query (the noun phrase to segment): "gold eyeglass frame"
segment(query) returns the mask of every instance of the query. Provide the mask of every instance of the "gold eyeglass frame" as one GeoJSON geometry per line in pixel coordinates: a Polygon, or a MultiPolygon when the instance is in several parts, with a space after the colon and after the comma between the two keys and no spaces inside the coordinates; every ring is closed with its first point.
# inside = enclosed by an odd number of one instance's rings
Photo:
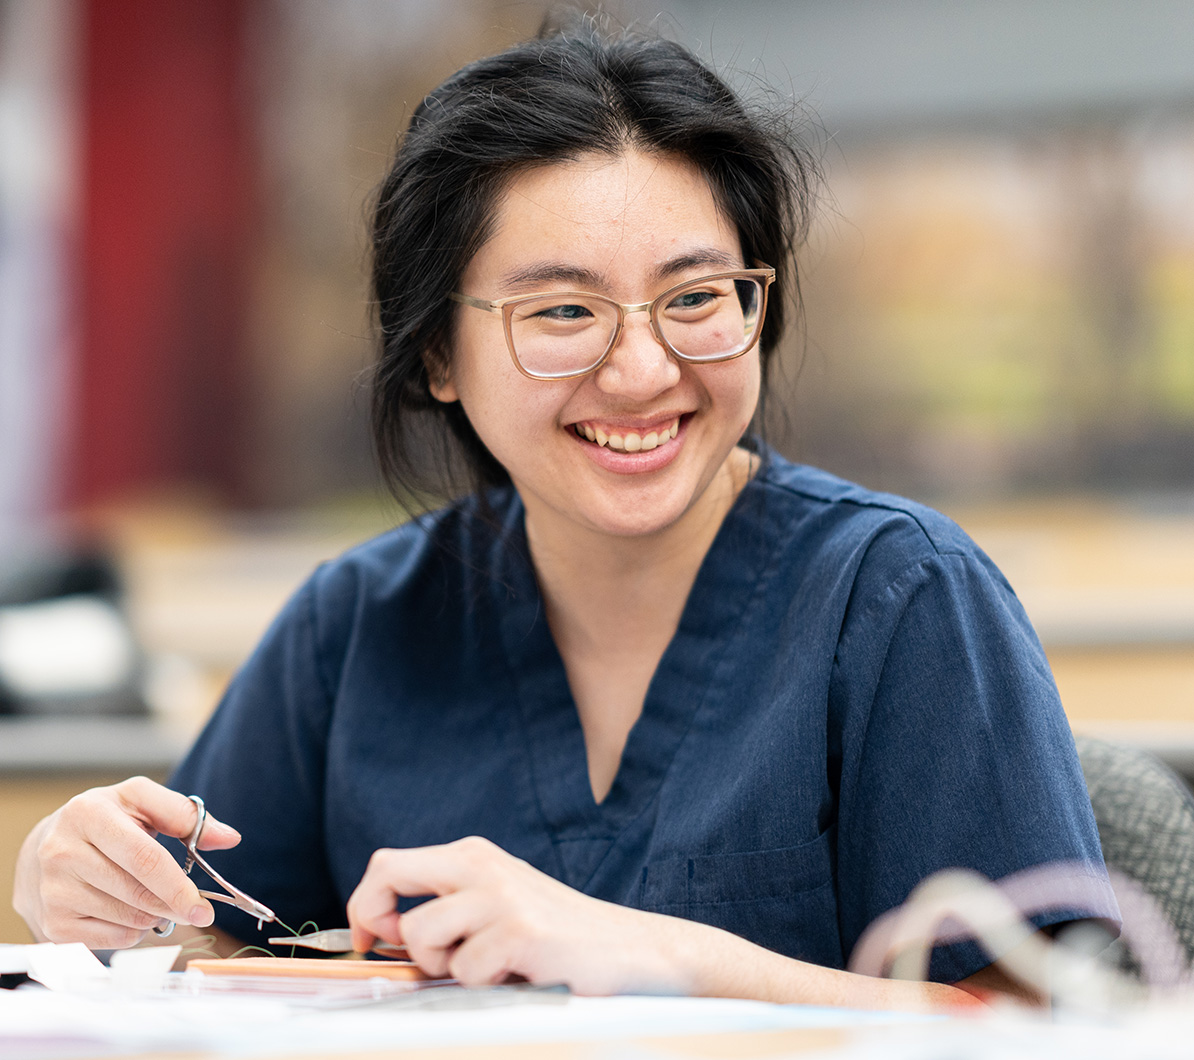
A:
{"type": "Polygon", "coordinates": [[[501,313],[508,350],[517,370],[526,377],[541,381],[553,381],[576,378],[595,372],[605,363],[621,336],[627,313],[648,312],[654,337],[671,355],[683,362],[695,364],[721,363],[744,355],[757,344],[765,321],[769,289],[776,277],[775,268],[760,264],[756,268],[734,270],[692,278],[672,286],[650,301],[636,304],[624,304],[600,294],[578,291],[540,292],[494,300],[486,300],[452,291],[448,297],[455,302],[489,312],[501,313]],[[532,373],[523,366],[516,352],[512,332],[512,313],[518,305],[549,296],[563,298],[574,297],[599,300],[614,307],[618,313],[617,322],[607,347],[594,364],[582,370],[555,374],[532,373]],[[761,299],[754,334],[742,350],[728,355],[708,358],[692,358],[675,349],[663,335],[656,316],[659,309],[672,294],[692,284],[729,278],[757,280],[761,286],[761,299]]]}

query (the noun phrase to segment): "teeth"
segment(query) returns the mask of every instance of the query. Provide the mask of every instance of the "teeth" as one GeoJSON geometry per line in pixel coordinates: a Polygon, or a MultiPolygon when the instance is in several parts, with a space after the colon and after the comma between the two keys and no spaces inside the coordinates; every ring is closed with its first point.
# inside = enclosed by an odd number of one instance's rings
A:
{"type": "Polygon", "coordinates": [[[670,426],[659,431],[652,431],[643,436],[635,432],[628,432],[624,435],[616,434],[606,434],[602,429],[580,424],[575,427],[577,433],[592,442],[615,451],[630,452],[649,451],[675,438],[679,429],[678,417],[670,426]]]}

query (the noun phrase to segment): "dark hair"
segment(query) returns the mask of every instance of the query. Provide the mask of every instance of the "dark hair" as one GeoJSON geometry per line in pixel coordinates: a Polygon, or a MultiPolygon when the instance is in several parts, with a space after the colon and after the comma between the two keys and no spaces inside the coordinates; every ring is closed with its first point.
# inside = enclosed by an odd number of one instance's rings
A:
{"type": "Polygon", "coordinates": [[[400,501],[509,482],[505,471],[476,436],[459,403],[438,403],[429,392],[429,374],[445,367],[452,345],[455,306],[446,298],[490,233],[496,204],[510,176],[530,167],[594,152],[617,153],[631,147],[683,157],[700,168],[724,214],[736,225],[747,265],[759,260],[776,267],[777,277],[760,343],[764,378],[784,325],[786,300],[799,309],[799,290],[793,252],[807,231],[816,169],[807,152],[772,118],[752,113],[726,84],[680,43],[630,32],[608,37],[591,18],[465,66],[429,94],[415,110],[390,170],[378,191],[372,234],[372,281],[381,347],[373,381],[372,411],[374,439],[383,476],[400,501]]]}

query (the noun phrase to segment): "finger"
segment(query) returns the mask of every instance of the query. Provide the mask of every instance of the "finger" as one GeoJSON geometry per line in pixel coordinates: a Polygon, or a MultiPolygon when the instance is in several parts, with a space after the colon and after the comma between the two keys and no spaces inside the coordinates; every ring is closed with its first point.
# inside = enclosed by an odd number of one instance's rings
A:
{"type": "Polygon", "coordinates": [[[110,923],[105,920],[86,917],[73,917],[63,924],[45,925],[44,932],[48,942],[80,942],[92,949],[104,950],[127,949],[137,945],[144,937],[146,931],[110,923]]]}
{"type": "MultiPolygon", "coordinates": [[[[129,814],[143,823],[147,830],[183,839],[188,838],[196,825],[198,809],[188,797],[142,777],[135,777],[114,786],[113,790],[129,814]]],[[[201,849],[223,849],[236,845],[241,837],[237,831],[208,813],[199,845],[201,849]]]]}
{"type": "Polygon", "coordinates": [[[227,849],[237,846],[241,841],[242,837],[238,830],[214,817],[209,811],[206,815],[204,827],[196,847],[201,850],[216,850],[227,849]]]}
{"type": "Polygon", "coordinates": [[[350,913],[349,918],[353,949],[358,953],[367,953],[371,951],[378,940],[398,945],[404,945],[400,915],[396,909],[380,918],[369,928],[353,923],[350,913]]]}
{"type": "Polygon", "coordinates": [[[347,903],[348,918],[353,931],[353,947],[365,951],[371,946],[374,938],[382,938],[395,943],[403,941],[400,927],[394,916],[398,898],[404,896],[440,895],[454,892],[460,885],[463,874],[459,856],[450,845],[405,849],[378,849],[371,857],[365,873],[347,903]]]}
{"type": "MultiPolygon", "coordinates": [[[[97,892],[109,895],[120,904],[139,911],[155,922],[172,918],[172,911],[166,903],[136,879],[110,860],[94,847],[86,847],[76,856],[70,867],[69,877],[63,884],[48,884],[48,895],[52,897],[56,886],[69,886],[73,889],[91,888],[97,892]]],[[[120,923],[132,924],[127,919],[120,923]]]]}
{"type": "Polygon", "coordinates": [[[77,918],[94,920],[122,929],[131,929],[138,933],[138,938],[155,926],[162,926],[169,918],[156,915],[122,901],[111,894],[84,883],[76,893],[73,912],[77,918]]]}
{"type": "Polygon", "coordinates": [[[466,847],[462,849],[460,842],[441,845],[401,849],[380,849],[373,854],[362,881],[374,884],[384,880],[385,887],[395,893],[407,896],[440,895],[453,892],[472,881],[477,869],[466,847]]]}
{"type": "Polygon", "coordinates": [[[467,938],[448,956],[446,972],[465,986],[486,986],[497,985],[513,975],[519,974],[527,941],[515,933],[506,921],[494,921],[467,938]]]}
{"type": "Polygon", "coordinates": [[[208,903],[199,896],[197,888],[159,843],[146,834],[139,822],[127,814],[120,803],[103,792],[94,791],[75,798],[64,809],[59,826],[48,830],[38,844],[37,856],[46,886],[55,881],[64,884],[58,900],[65,909],[71,906],[70,886],[80,880],[91,882],[106,890],[110,884],[122,898],[157,915],[205,926],[215,916],[208,903]],[[119,882],[121,875],[131,876],[132,886],[119,882]],[[148,893],[138,899],[138,886],[148,893]]]}
{"type": "Polygon", "coordinates": [[[365,873],[347,902],[346,910],[352,935],[353,948],[358,952],[368,952],[378,937],[396,943],[400,943],[400,924],[396,917],[397,890],[389,884],[386,871],[391,855],[397,851],[377,850],[371,857],[365,873]]]}
{"type": "Polygon", "coordinates": [[[137,944],[150,928],[166,923],[163,919],[130,906],[83,882],[76,881],[70,888],[69,902],[58,901],[54,892],[62,884],[53,884],[49,887],[48,902],[41,927],[48,942],[81,942],[95,948],[126,948],[137,944]]]}
{"type": "Polygon", "coordinates": [[[491,875],[498,864],[517,861],[488,840],[478,837],[470,837],[447,844],[418,848],[396,849],[380,849],[374,852],[364,875],[348,902],[349,923],[354,926],[354,948],[373,944],[370,934],[394,942],[402,942],[401,929],[391,917],[400,896],[448,895],[491,875]]]}
{"type": "Polygon", "coordinates": [[[460,943],[484,928],[492,920],[492,904],[485,893],[475,889],[469,889],[423,903],[403,915],[401,929],[404,942],[412,959],[425,971],[433,975],[444,975],[448,972],[450,958],[460,943]]]}
{"type": "Polygon", "coordinates": [[[214,921],[214,911],[209,902],[201,897],[196,885],[161,844],[121,814],[116,814],[93,823],[90,835],[91,842],[100,853],[165,903],[173,920],[197,926],[208,926],[214,921]]]}

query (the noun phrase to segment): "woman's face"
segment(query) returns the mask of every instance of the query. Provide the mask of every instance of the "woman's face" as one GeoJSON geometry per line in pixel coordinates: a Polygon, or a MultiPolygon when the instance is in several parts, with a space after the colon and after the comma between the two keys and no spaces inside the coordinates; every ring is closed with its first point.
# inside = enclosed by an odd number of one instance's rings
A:
{"type": "MultiPolygon", "coordinates": [[[[735,360],[702,365],[677,362],[655,339],[646,313],[629,314],[618,343],[599,370],[579,378],[541,382],[519,373],[507,350],[501,316],[461,305],[447,375],[432,388],[441,401],[459,400],[479,437],[509,473],[524,502],[529,526],[537,532],[588,530],[618,536],[653,534],[728,504],[729,455],[748,426],[758,398],[760,371],[757,347],[735,360]],[[727,490],[709,488],[724,479],[727,490]]],[[[646,302],[680,281],[745,266],[735,227],[724,217],[698,169],[683,160],[631,150],[616,156],[595,154],[526,171],[511,179],[496,212],[494,234],[471,261],[460,283],[461,293],[488,300],[547,291],[592,291],[626,304],[646,302]]]]}

